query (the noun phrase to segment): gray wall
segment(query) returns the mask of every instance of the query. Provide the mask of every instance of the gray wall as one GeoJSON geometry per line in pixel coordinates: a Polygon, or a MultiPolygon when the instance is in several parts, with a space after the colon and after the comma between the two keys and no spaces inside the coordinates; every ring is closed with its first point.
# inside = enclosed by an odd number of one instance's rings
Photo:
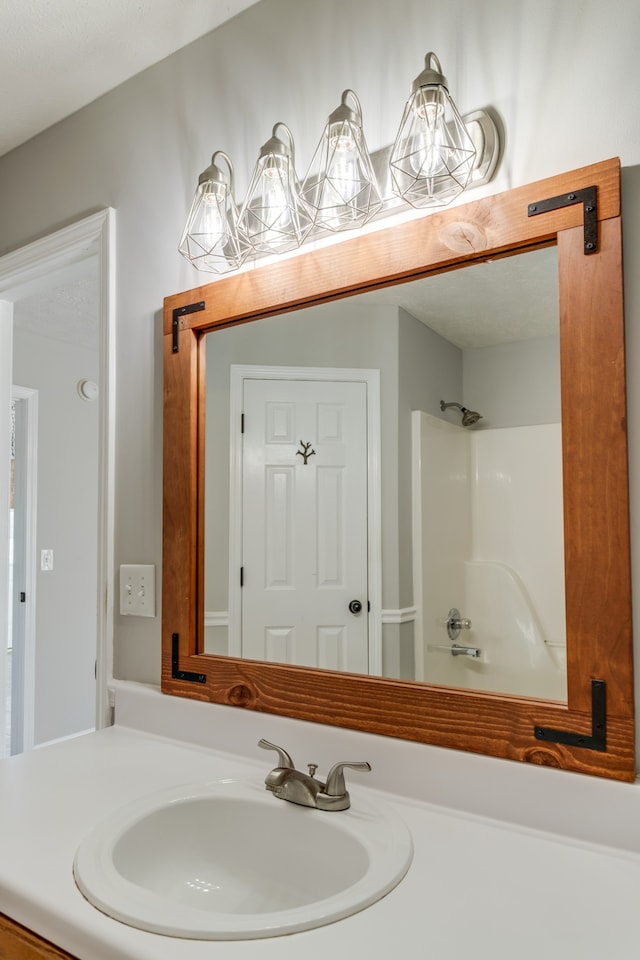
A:
{"type": "MultiPolygon", "coordinates": [[[[245,189],[257,152],[278,119],[287,122],[295,134],[299,171],[308,165],[325,120],[347,86],[356,90],[362,103],[369,146],[373,150],[392,142],[412,79],[421,71],[426,51],[436,50],[462,112],[492,103],[504,120],[508,137],[500,175],[484,192],[495,192],[618,155],[624,166],[625,259],[632,266],[640,254],[640,179],[634,165],[640,164],[640,127],[637,122],[637,94],[640,78],[637,38],[640,33],[640,6],[636,0],[616,0],[615,9],[597,0],[453,0],[445,4],[431,0],[263,0],[236,19],[0,159],[0,252],[5,252],[107,204],[117,208],[118,333],[115,561],[161,562],[161,368],[159,312],[165,295],[198,285],[202,278],[176,254],[176,247],[197,178],[215,149],[226,149],[236,166],[239,195],[245,189]]],[[[625,288],[628,327],[633,553],[640,548],[638,509],[640,458],[640,337],[638,331],[640,275],[628,269],[625,288]]],[[[160,670],[160,620],[115,619],[115,671],[121,678],[157,682],[160,670]]],[[[640,563],[634,563],[636,593],[640,593],[640,563]]]]}
{"type": "Polygon", "coordinates": [[[400,559],[400,607],[413,605],[412,525],[411,458],[411,412],[419,409],[438,417],[442,416],[439,405],[441,399],[455,400],[463,394],[462,354],[459,349],[404,311],[400,313],[400,361],[398,442],[400,453],[398,468],[398,524],[401,542],[404,546],[400,559]]]}
{"type": "Polygon", "coordinates": [[[544,337],[537,340],[528,340],[463,351],[464,405],[483,414],[483,420],[479,422],[479,428],[519,426],[560,422],[560,352],[559,337],[544,337]]]}

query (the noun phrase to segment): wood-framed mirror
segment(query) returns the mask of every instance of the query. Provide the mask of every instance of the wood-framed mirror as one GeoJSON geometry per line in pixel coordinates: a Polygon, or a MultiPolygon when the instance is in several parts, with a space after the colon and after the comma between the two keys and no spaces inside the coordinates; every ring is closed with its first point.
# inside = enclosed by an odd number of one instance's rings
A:
{"type": "Polygon", "coordinates": [[[164,316],[164,502],[163,506],[162,689],[166,693],[628,781],[635,776],[634,725],[619,160],[611,160],[358,236],[166,298],[164,316]],[[308,309],[313,306],[550,246],[557,248],[566,623],[566,699],[559,700],[437,685],[428,682],[314,668],[204,653],[206,364],[206,333],[308,309]]]}

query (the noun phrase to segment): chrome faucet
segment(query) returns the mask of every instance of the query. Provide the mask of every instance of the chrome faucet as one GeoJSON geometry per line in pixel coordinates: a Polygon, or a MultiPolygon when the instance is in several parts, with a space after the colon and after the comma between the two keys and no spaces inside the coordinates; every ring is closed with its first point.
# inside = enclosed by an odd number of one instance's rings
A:
{"type": "Polygon", "coordinates": [[[369,762],[339,762],[330,769],[325,782],[315,777],[317,764],[308,764],[308,774],[296,770],[289,754],[282,748],[261,738],[257,745],[262,748],[276,751],[278,755],[278,766],[271,770],[265,779],[265,788],[280,799],[326,811],[338,811],[348,809],[350,805],[350,797],[346,787],[343,771],[346,767],[358,770],[371,771],[369,762]]]}

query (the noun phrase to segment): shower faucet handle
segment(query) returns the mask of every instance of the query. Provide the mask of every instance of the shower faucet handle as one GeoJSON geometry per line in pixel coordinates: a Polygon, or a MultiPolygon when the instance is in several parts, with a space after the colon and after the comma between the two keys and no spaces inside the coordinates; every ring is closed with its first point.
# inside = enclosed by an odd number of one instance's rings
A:
{"type": "Polygon", "coordinates": [[[448,635],[451,640],[457,640],[462,629],[471,629],[471,621],[467,618],[462,618],[458,609],[456,608],[451,608],[448,614],[446,625],[448,635]]]}
{"type": "Polygon", "coordinates": [[[471,629],[471,621],[467,618],[463,618],[461,617],[452,621],[452,625],[456,628],[461,629],[471,629]]]}

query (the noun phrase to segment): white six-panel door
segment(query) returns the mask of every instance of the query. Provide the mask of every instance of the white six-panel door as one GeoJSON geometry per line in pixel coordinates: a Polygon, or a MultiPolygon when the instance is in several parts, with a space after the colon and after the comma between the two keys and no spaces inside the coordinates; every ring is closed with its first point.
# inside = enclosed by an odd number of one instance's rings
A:
{"type": "Polygon", "coordinates": [[[248,658],[358,672],[369,670],[368,632],[367,427],[367,385],[362,382],[245,379],[243,390],[244,429],[242,447],[242,655],[248,658]],[[352,600],[361,603],[361,612],[351,612],[352,600]]]}

